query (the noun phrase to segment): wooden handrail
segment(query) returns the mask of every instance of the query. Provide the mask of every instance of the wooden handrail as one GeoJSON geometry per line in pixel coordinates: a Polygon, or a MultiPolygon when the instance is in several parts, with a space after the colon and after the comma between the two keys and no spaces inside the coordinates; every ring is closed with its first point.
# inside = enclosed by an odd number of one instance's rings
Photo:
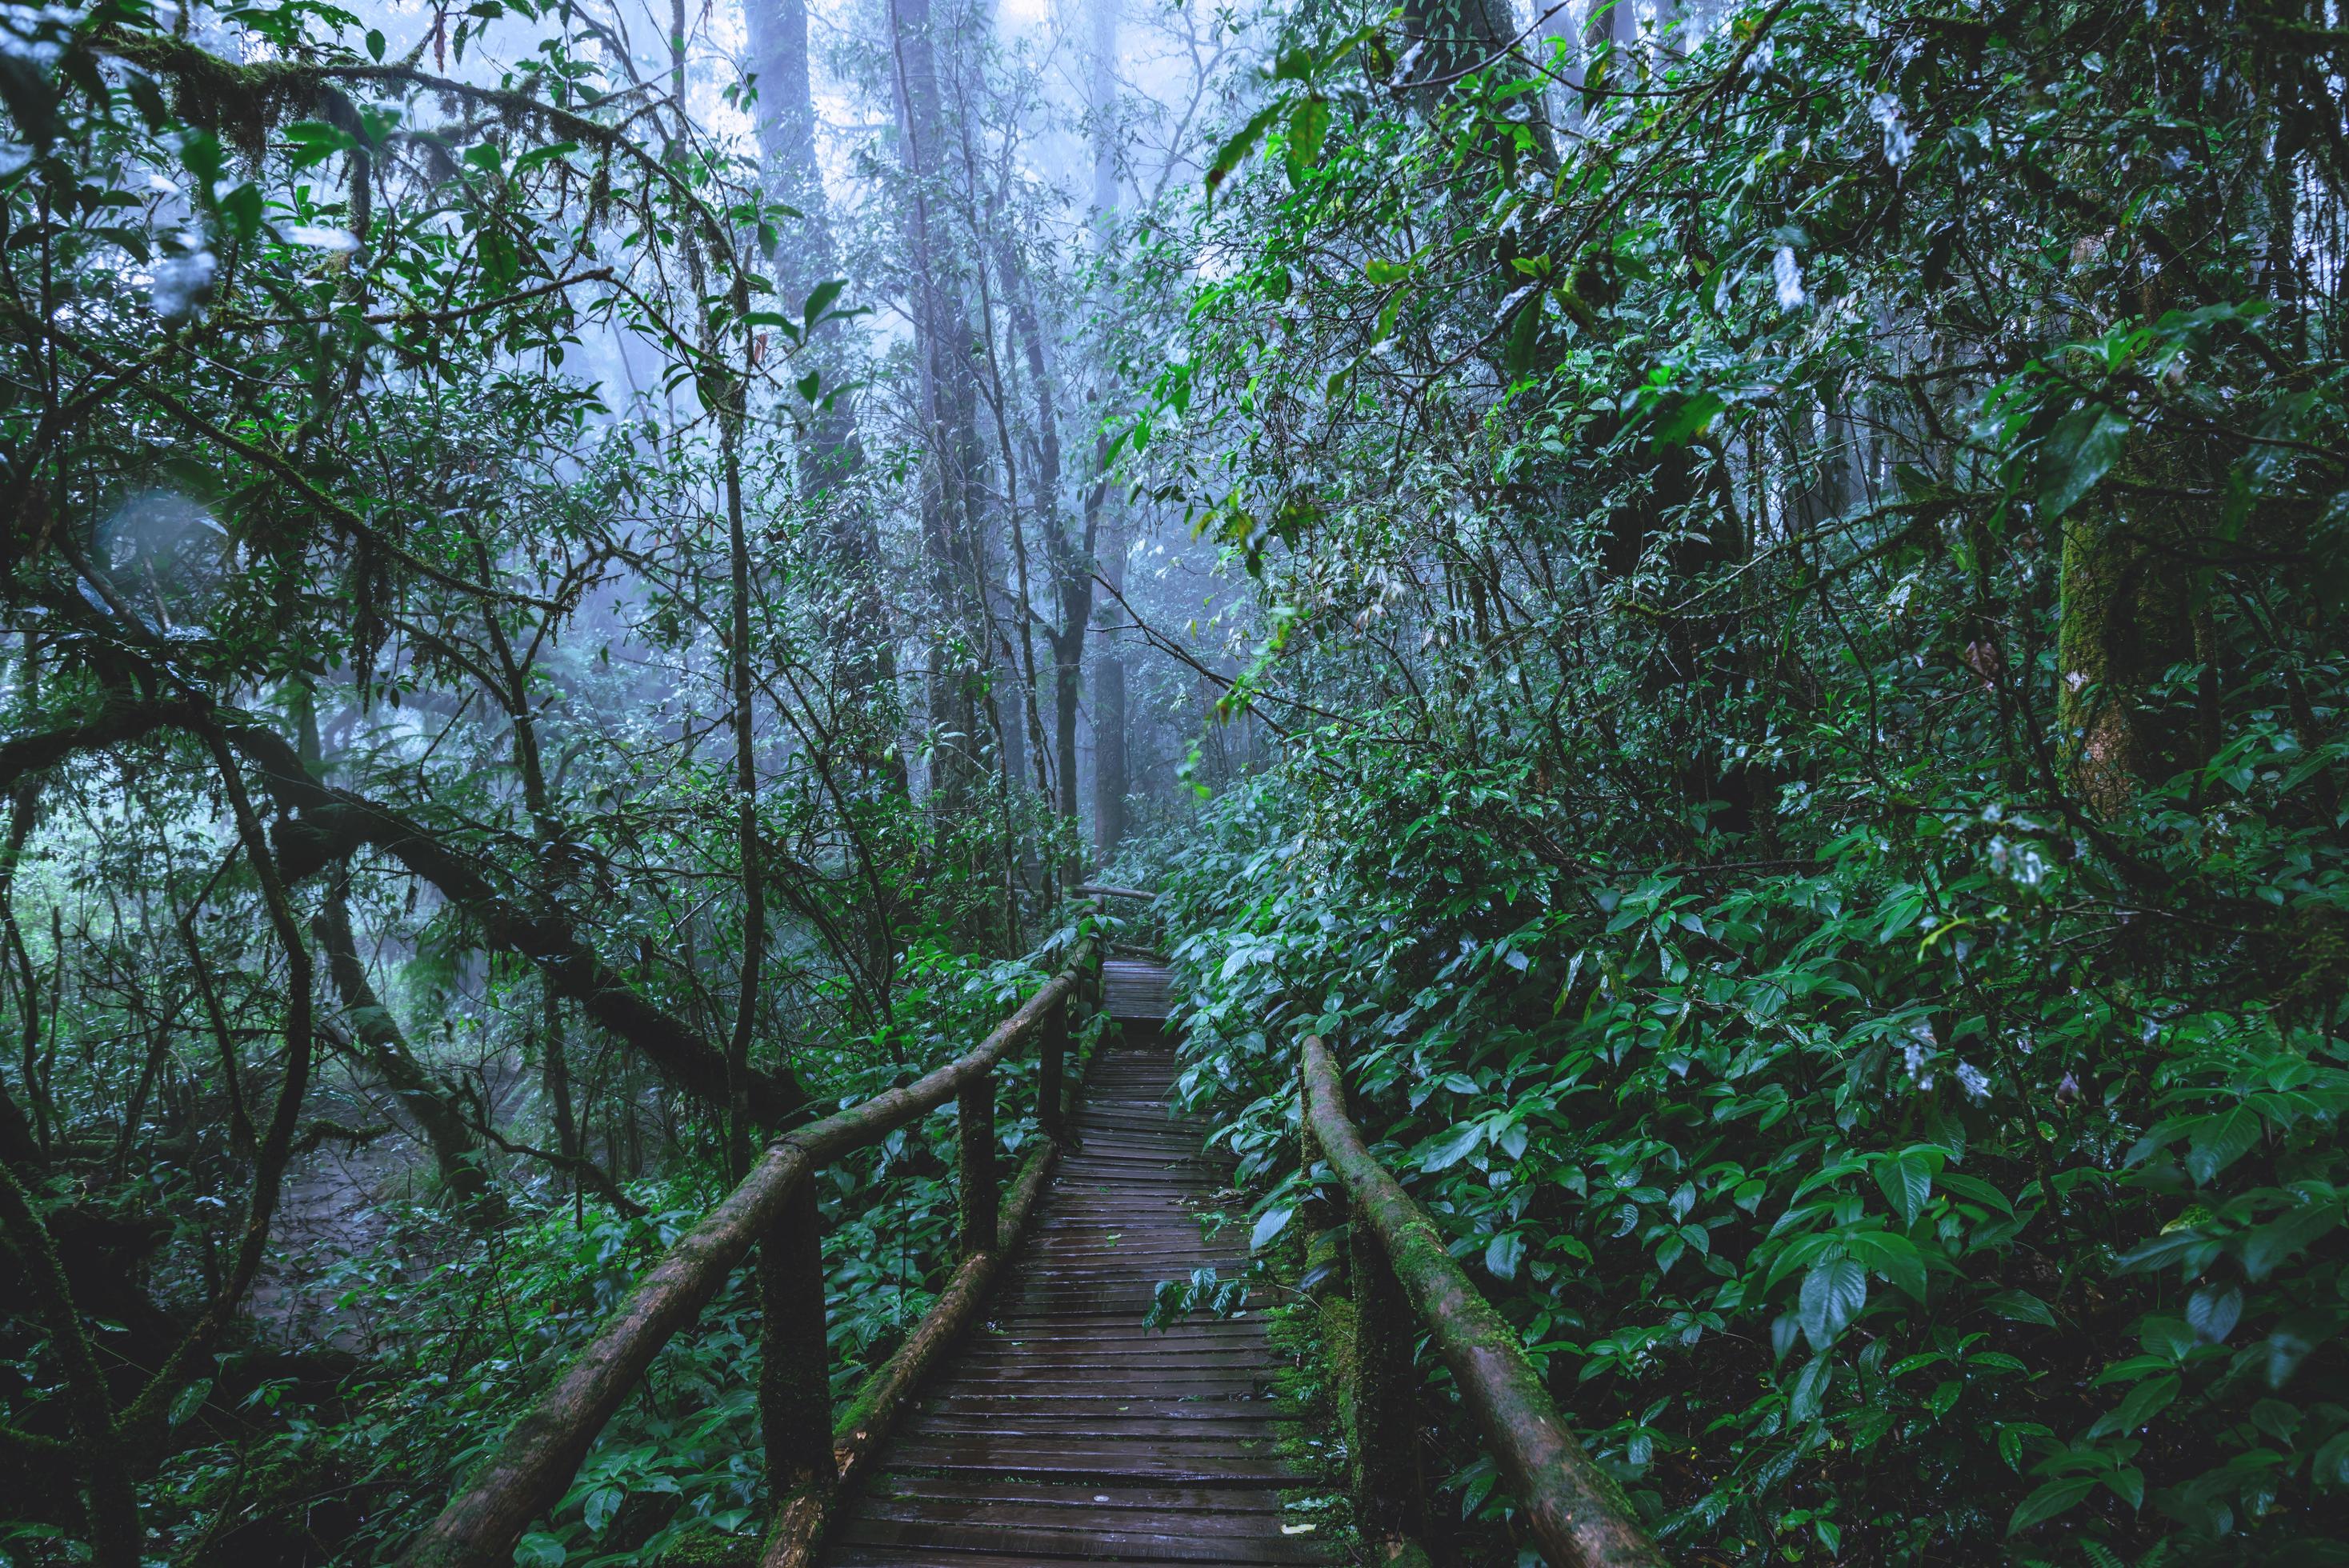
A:
{"type": "Polygon", "coordinates": [[[1619,1489],[1573,1438],[1512,1330],[1454,1262],[1430,1216],[1372,1157],[1346,1114],[1344,1086],[1335,1061],[1319,1038],[1308,1036],[1303,1046],[1304,1116],[1312,1139],[1352,1198],[1356,1226],[1373,1232],[1404,1297],[1451,1371],[1507,1486],[1552,1568],[1664,1568],[1661,1552],[1634,1522],[1619,1489]]]}
{"type": "Polygon", "coordinates": [[[1087,882],[1080,885],[1076,892],[1092,897],[1118,897],[1154,902],[1160,894],[1153,891],[1118,885],[1087,882]]]}
{"type": "MultiPolygon", "coordinates": [[[[757,1242],[781,1233],[793,1196],[816,1171],[953,1099],[975,1112],[979,1089],[987,1089],[987,1119],[992,1119],[991,1073],[1009,1050],[1042,1028],[1048,1053],[1066,1039],[1061,1012],[1088,975],[1091,954],[1081,954],[968,1053],[916,1080],[774,1140],[741,1182],[659,1261],[595,1338],[517,1420],[498,1450],[411,1545],[401,1561],[405,1568],[504,1568],[526,1527],[557,1503],[595,1440],[674,1334],[694,1319],[757,1242]]],[[[966,1253],[992,1244],[996,1238],[991,1169],[982,1173],[989,1187],[982,1240],[966,1231],[966,1253]]],[[[820,1335],[811,1352],[820,1364],[824,1353],[820,1335]]],[[[1049,1064],[1048,1078],[1060,1080],[1059,1064],[1049,1064]]],[[[815,1429],[828,1434],[828,1416],[815,1429]]]]}

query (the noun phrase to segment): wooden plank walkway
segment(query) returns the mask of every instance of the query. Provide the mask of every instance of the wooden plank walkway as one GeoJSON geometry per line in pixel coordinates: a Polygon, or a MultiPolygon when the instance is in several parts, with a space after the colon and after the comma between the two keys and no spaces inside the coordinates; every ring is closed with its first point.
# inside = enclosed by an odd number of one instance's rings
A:
{"type": "Polygon", "coordinates": [[[1199,1156],[1200,1128],[1172,1119],[1166,1107],[1176,1056],[1164,1030],[1168,978],[1160,965],[1115,959],[1104,965],[1104,1006],[1124,1022],[1123,1040],[1092,1065],[1074,1127],[1079,1148],[1066,1155],[985,1326],[973,1334],[891,1445],[886,1469],[843,1507],[825,1560],[835,1568],[984,1568],[1015,1563],[1076,1568],[1095,1564],[1305,1565],[1330,1561],[1309,1534],[1285,1534],[1278,1491],[1299,1484],[1272,1443],[1268,1344],[1260,1320],[1198,1321],[1161,1332],[1144,1327],[1155,1284],[1210,1264],[1235,1278],[1247,1262],[1237,1222],[1208,1246],[1193,1211],[1223,1191],[1225,1173],[1199,1156]]]}

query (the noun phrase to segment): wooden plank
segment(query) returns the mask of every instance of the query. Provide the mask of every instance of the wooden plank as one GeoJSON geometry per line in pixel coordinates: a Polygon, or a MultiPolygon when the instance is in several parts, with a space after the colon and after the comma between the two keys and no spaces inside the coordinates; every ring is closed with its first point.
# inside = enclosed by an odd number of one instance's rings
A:
{"type": "MultiPolygon", "coordinates": [[[[1154,1560],[1143,1558],[1058,1557],[1045,1559],[1028,1553],[1007,1556],[978,1546],[968,1551],[955,1549],[844,1546],[830,1562],[837,1568],[987,1568],[990,1564],[1049,1563],[1052,1568],[1147,1568],[1154,1560]]],[[[1276,1568],[1258,1557],[1229,1557],[1223,1559],[1229,1568],[1276,1568]]]]}
{"type": "Polygon", "coordinates": [[[1170,1451],[1148,1444],[1089,1443],[1018,1437],[997,1439],[947,1438],[931,1439],[910,1433],[892,1448],[895,1462],[906,1467],[990,1475],[1144,1479],[1216,1486],[1281,1486],[1294,1484],[1295,1477],[1278,1454],[1192,1453],[1170,1451]]]}
{"type": "Polygon", "coordinates": [[[975,1543],[996,1554],[1060,1559],[1111,1554],[1124,1562],[1184,1563],[1231,1563],[1236,1545],[1257,1563],[1305,1564],[1325,1561],[1310,1543],[1275,1537],[1236,1542],[1233,1538],[1114,1529],[1096,1522],[1057,1527],[1033,1522],[994,1518],[954,1522],[865,1516],[854,1521],[843,1533],[847,1545],[920,1550],[942,1544],[966,1548],[975,1543]]]}
{"type": "Polygon", "coordinates": [[[1001,1394],[960,1392],[941,1394],[931,1400],[925,1415],[944,1419],[1017,1420],[1036,1418],[1071,1419],[1108,1417],[1154,1419],[1180,1426],[1195,1422],[1214,1426],[1228,1421],[1258,1424],[1278,1418],[1272,1400],[1240,1398],[1157,1399],[1118,1394],[1001,1394]]]}

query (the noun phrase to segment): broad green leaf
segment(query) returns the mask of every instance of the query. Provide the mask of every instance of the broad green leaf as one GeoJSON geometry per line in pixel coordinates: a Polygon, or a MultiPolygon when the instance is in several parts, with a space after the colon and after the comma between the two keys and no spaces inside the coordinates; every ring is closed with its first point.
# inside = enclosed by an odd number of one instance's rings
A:
{"type": "Polygon", "coordinates": [[[2034,1323],[2055,1327],[2057,1320],[2053,1311],[2044,1301],[2030,1292],[2015,1289],[1998,1293],[1985,1300],[1984,1306],[1994,1315],[2012,1321],[2034,1323]]]}
{"type": "Polygon", "coordinates": [[[2340,1225],[2344,1207],[2339,1200],[2309,1203],[2255,1230],[2244,1243],[2241,1259],[2244,1273],[2254,1282],[2265,1281],[2279,1265],[2340,1225]]]}
{"type": "Polygon", "coordinates": [[[1254,150],[1283,108],[1282,102],[1277,98],[1255,115],[1217,149],[1206,171],[1204,183],[1206,196],[1211,200],[1221,185],[1254,150]]]}
{"type": "Polygon", "coordinates": [[[2119,459],[2131,427],[2128,420],[2103,404],[2089,404],[2064,416],[2041,442],[2038,454],[2039,503],[2050,521],[2067,513],[2100,482],[2119,459]]]}
{"type": "Polygon", "coordinates": [[[1331,114],[1328,101],[1315,93],[1299,98],[1290,112],[1286,128],[1285,170],[1292,185],[1300,185],[1320,160],[1331,114]]]}
{"type": "Polygon", "coordinates": [[[2065,1512],[2083,1500],[2095,1488],[2097,1482],[2095,1477],[2066,1477],[2049,1482],[2034,1491],[2013,1512],[2010,1519],[2007,1533],[2013,1535],[2065,1512]]]}
{"type": "Polygon", "coordinates": [[[512,1559],[516,1568],[562,1568],[567,1559],[567,1551],[558,1539],[544,1532],[534,1532],[524,1535],[515,1547],[512,1559]]]}
{"type": "Polygon", "coordinates": [[[1799,1295],[1798,1315],[1803,1329],[1815,1348],[1825,1350],[1863,1309],[1868,1296],[1867,1272],[1857,1261],[1846,1257],[1816,1264],[1806,1274],[1799,1295]]]}
{"type": "Polygon", "coordinates": [[[1485,1140],[1485,1128],[1482,1120],[1472,1120],[1423,1144],[1415,1156],[1420,1171],[1431,1173],[1445,1170],[1465,1159],[1485,1140]]]}
{"type": "Polygon", "coordinates": [[[1825,1398],[1832,1380],[1835,1368],[1834,1359],[1825,1355],[1815,1355],[1796,1378],[1789,1393],[1789,1417],[1795,1421],[1806,1422],[1816,1418],[1823,1408],[1825,1398]]]}
{"type": "Polygon", "coordinates": [[[1877,1181],[1895,1212],[1900,1215],[1904,1224],[1914,1225],[1931,1191],[1932,1174],[1922,1159],[1909,1153],[1878,1161],[1875,1170],[1877,1181]]]}
{"type": "Polygon", "coordinates": [[[2185,1314],[2187,1322],[2205,1343],[2219,1344],[2225,1341],[2240,1319],[2243,1306],[2242,1292],[2235,1286],[2206,1284],[2195,1291],[2187,1303],[2185,1314]]]}

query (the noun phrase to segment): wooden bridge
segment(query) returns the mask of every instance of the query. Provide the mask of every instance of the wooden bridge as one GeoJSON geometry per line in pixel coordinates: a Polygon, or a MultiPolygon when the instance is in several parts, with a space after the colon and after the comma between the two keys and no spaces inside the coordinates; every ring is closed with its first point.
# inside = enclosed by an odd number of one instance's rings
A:
{"type": "MultiPolygon", "coordinates": [[[[560,1498],[596,1436],[670,1336],[690,1320],[757,1243],[765,1329],[759,1394],[775,1511],[761,1568],[987,1568],[1015,1563],[1062,1568],[1211,1563],[1249,1568],[1339,1562],[1312,1531],[1285,1521],[1279,1493],[1299,1484],[1276,1445],[1266,1328],[1254,1315],[1148,1326],[1156,1284],[1208,1265],[1236,1279],[1248,1264],[1236,1224],[1206,1238],[1201,1212],[1241,1210],[1224,1169],[1201,1155],[1202,1129],[1173,1118],[1167,1101],[1176,1066],[1164,966],[1083,952],[970,1053],[917,1081],[776,1140],[742,1183],[677,1245],[410,1549],[406,1568],[505,1568],[523,1532],[560,1498]],[[962,1261],[924,1320],[835,1427],[830,1408],[814,1170],[951,1100],[961,1120],[962,1261]],[[994,1068],[1011,1049],[1032,1042],[1040,1053],[1039,1138],[1007,1191],[997,1183],[994,1068]],[[1121,1026],[1078,1087],[1063,1070],[1070,1007],[1088,996],[1121,1026]]],[[[1446,1362],[1537,1542],[1555,1568],[1661,1568],[1662,1560],[1567,1430],[1510,1332],[1451,1260],[1428,1215],[1374,1162],[1346,1118],[1337,1068],[1318,1040],[1304,1040],[1300,1075],[1306,1125],[1351,1203],[1357,1325],[1352,1465],[1358,1522],[1376,1539],[1404,1533],[1418,1433],[1395,1401],[1422,1330],[1446,1362]]]]}
{"type": "Polygon", "coordinates": [[[1175,1067],[1163,967],[1112,959],[1103,965],[1104,1009],[1122,1021],[1119,1039],[1089,1070],[1059,1172],[995,1305],[889,1448],[885,1468],[843,1512],[823,1560],[842,1568],[982,1568],[1009,1562],[1274,1564],[1325,1563],[1309,1534],[1284,1533],[1278,1490],[1299,1484],[1273,1447],[1265,1327],[1256,1315],[1154,1331],[1144,1325],[1158,1283],[1210,1264],[1234,1279],[1247,1267],[1244,1222],[1204,1243],[1197,1211],[1218,1204],[1226,1174],[1198,1157],[1203,1130],[1170,1119],[1167,1103],[1175,1067]]]}

